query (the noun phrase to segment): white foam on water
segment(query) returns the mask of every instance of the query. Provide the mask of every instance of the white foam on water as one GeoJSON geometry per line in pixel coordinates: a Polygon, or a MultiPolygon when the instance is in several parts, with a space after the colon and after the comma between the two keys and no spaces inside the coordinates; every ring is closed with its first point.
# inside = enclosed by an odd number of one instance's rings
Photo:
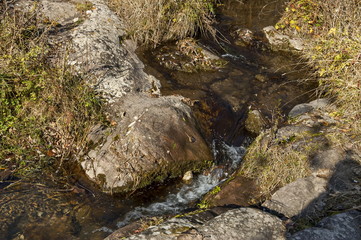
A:
{"type": "Polygon", "coordinates": [[[219,155],[223,155],[221,157],[225,160],[223,164],[225,164],[229,165],[229,171],[231,172],[235,170],[239,165],[247,149],[243,146],[235,147],[237,146],[231,146],[222,141],[223,142],[216,142],[219,140],[214,140],[212,143],[212,148],[214,156],[214,159],[217,159],[219,155]]]}
{"type": "Polygon", "coordinates": [[[231,161],[231,169],[232,171],[236,169],[239,165],[244,155],[246,150],[245,147],[241,146],[240,147],[230,146],[224,143],[223,142],[223,147],[225,148],[227,156],[231,161]]]}
{"type": "Polygon", "coordinates": [[[220,182],[216,179],[212,178],[211,176],[199,175],[193,182],[192,184],[188,185],[184,184],[178,192],[176,193],[169,194],[164,202],[159,202],[153,203],[146,207],[137,207],[133,210],[127,213],[123,221],[117,223],[117,227],[123,227],[131,222],[144,217],[153,216],[157,216],[169,214],[175,214],[184,209],[188,207],[187,205],[192,202],[198,199],[203,195],[209,191],[220,182]]]}
{"type": "MultiPolygon", "coordinates": [[[[146,217],[165,215],[169,215],[176,214],[190,206],[189,204],[199,199],[222,181],[220,177],[216,177],[211,174],[207,175],[200,175],[196,177],[191,184],[184,184],[177,193],[173,193],[169,194],[163,202],[159,202],[153,203],[146,207],[137,207],[133,210],[129,212],[124,216],[123,220],[117,223],[118,228],[125,226],[133,221],[137,220],[141,218],[146,217]]],[[[219,154],[225,154],[229,165],[231,165],[230,169],[235,170],[241,160],[243,156],[245,151],[245,147],[239,147],[229,146],[223,142],[220,144],[221,150],[216,149],[216,144],[213,144],[213,152],[215,157],[219,154]]]]}
{"type": "Polygon", "coordinates": [[[220,56],[223,58],[230,58],[234,60],[242,60],[246,61],[247,60],[245,56],[241,55],[235,55],[227,53],[220,56]]]}

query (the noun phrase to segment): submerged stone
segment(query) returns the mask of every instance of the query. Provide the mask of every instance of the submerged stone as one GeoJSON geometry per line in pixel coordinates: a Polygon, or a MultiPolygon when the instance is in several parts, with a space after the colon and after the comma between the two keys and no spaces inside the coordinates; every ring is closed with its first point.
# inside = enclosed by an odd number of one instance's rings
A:
{"type": "Polygon", "coordinates": [[[203,197],[202,202],[206,203],[207,207],[224,206],[230,205],[247,206],[251,205],[252,201],[254,197],[260,195],[258,186],[256,184],[252,179],[248,179],[244,177],[240,176],[236,176],[228,181],[221,184],[218,188],[219,191],[211,191],[203,197]]]}

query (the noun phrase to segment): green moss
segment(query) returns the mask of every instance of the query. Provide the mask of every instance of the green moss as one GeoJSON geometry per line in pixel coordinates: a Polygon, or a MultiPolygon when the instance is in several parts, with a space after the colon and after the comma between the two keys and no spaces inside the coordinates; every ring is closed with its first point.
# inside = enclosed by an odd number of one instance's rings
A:
{"type": "Polygon", "coordinates": [[[215,195],[221,191],[221,190],[220,186],[217,186],[213,188],[210,192],[210,194],[215,195]]]}
{"type": "Polygon", "coordinates": [[[207,201],[203,200],[201,202],[197,204],[197,207],[204,210],[207,209],[209,209],[209,203],[207,201]]]}
{"type": "Polygon", "coordinates": [[[190,216],[194,215],[207,211],[206,209],[199,209],[197,210],[183,214],[180,214],[173,217],[178,218],[190,216]]]}

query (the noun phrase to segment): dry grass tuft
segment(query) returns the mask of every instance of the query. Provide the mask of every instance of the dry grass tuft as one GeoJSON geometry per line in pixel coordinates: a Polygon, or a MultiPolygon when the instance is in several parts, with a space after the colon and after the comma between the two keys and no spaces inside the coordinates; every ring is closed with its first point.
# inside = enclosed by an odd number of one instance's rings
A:
{"type": "Polygon", "coordinates": [[[165,0],[108,0],[109,3],[122,19],[124,21],[128,35],[141,45],[146,45],[154,47],[164,41],[182,39],[191,36],[193,36],[199,32],[215,36],[215,30],[212,26],[213,22],[214,10],[213,6],[216,0],[185,0],[181,1],[165,0]]]}
{"type": "Polygon", "coordinates": [[[294,149],[291,143],[280,144],[275,138],[275,137],[271,130],[265,132],[258,136],[248,149],[245,158],[244,158],[240,169],[237,174],[255,180],[261,191],[262,198],[269,198],[270,196],[276,189],[303,177],[310,175],[309,155],[315,150],[311,148],[294,149]]]}

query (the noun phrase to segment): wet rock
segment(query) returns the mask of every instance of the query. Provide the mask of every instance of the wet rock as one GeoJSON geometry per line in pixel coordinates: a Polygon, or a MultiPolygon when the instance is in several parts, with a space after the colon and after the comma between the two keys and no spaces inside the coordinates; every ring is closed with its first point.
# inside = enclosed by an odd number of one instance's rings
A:
{"type": "Polygon", "coordinates": [[[271,199],[266,201],[262,206],[266,207],[270,209],[278,212],[288,217],[299,215],[311,202],[320,197],[321,194],[325,193],[327,185],[327,180],[319,177],[310,176],[305,178],[299,179],[283,187],[277,191],[272,195],[271,199]]]}
{"type": "Polygon", "coordinates": [[[339,214],[322,219],[315,227],[309,228],[296,233],[292,235],[289,239],[294,240],[327,240],[331,239],[336,240],[359,240],[361,235],[361,227],[360,229],[361,221],[361,211],[352,210],[339,214]]]}
{"type": "Polygon", "coordinates": [[[262,29],[265,35],[273,49],[278,50],[296,50],[300,51],[304,49],[303,43],[301,39],[296,38],[292,38],[279,32],[272,26],[269,26],[262,29]]]}
{"type": "Polygon", "coordinates": [[[263,36],[262,35],[261,37],[259,32],[253,32],[249,29],[245,28],[239,28],[230,34],[234,37],[235,41],[234,43],[239,46],[245,47],[249,47],[260,50],[268,50],[268,46],[267,45],[263,40],[263,36]]]}
{"type": "Polygon", "coordinates": [[[266,126],[265,122],[259,110],[253,110],[249,112],[247,118],[245,122],[245,126],[246,130],[254,134],[258,135],[266,126]]]}
{"type": "Polygon", "coordinates": [[[99,185],[105,191],[120,192],[133,190],[150,184],[155,181],[162,181],[168,177],[182,177],[186,171],[199,171],[205,166],[212,161],[212,156],[207,144],[198,130],[190,108],[181,101],[181,97],[172,96],[159,98],[153,98],[138,94],[129,94],[110,107],[116,112],[113,112],[113,119],[117,124],[112,127],[103,129],[99,127],[94,129],[89,137],[96,147],[91,150],[81,163],[87,175],[99,185]]]}
{"type": "Polygon", "coordinates": [[[254,34],[251,30],[244,28],[240,28],[235,31],[233,35],[234,35],[235,38],[237,38],[236,44],[239,45],[250,45],[254,39],[254,34]]]}
{"type": "MultiPolygon", "coordinates": [[[[206,222],[192,220],[192,218],[173,218],[157,226],[153,226],[140,234],[131,236],[131,237],[125,239],[152,239],[156,240],[171,239],[207,239],[212,240],[235,239],[242,239],[246,240],[263,239],[284,239],[285,229],[281,220],[274,216],[256,209],[248,208],[242,208],[238,209],[230,210],[206,222]]],[[[112,238],[108,237],[109,240],[117,240],[117,238],[112,238]]]]}

